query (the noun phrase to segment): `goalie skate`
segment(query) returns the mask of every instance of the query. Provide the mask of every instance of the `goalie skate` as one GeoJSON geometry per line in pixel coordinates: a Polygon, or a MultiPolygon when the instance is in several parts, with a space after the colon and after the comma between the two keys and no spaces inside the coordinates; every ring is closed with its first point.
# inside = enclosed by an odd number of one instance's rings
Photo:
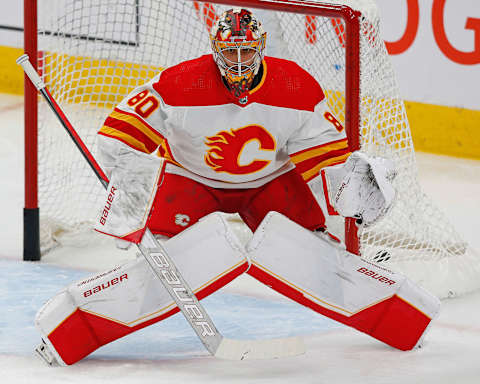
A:
{"type": "Polygon", "coordinates": [[[35,349],[36,355],[40,357],[44,362],[50,366],[60,366],[54,354],[50,349],[50,347],[46,344],[44,340],[42,339],[41,343],[35,347],[35,349]]]}

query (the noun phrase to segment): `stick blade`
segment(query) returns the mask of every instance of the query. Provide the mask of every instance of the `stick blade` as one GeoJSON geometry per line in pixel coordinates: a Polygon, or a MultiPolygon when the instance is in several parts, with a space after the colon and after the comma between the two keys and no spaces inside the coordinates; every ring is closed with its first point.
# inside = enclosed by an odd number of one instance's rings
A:
{"type": "Polygon", "coordinates": [[[299,337],[291,337],[287,338],[270,339],[258,340],[238,340],[223,338],[215,353],[215,357],[223,359],[234,360],[257,359],[270,359],[300,355],[306,352],[305,346],[302,339],[299,337]]]}

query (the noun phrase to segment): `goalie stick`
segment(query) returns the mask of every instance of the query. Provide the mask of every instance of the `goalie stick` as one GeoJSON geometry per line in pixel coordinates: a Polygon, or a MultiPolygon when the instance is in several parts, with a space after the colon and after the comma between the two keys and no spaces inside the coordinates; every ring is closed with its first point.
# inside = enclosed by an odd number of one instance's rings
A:
{"type": "MultiPolygon", "coordinates": [[[[147,228],[144,236],[138,248],[153,271],[196,333],[207,350],[215,357],[233,360],[274,358],[299,355],[305,352],[305,348],[301,339],[297,337],[257,340],[240,340],[225,338],[218,330],[208,314],[195,295],[190,287],[176,267],[171,258],[149,229],[147,228]],[[178,277],[175,286],[164,276],[178,277]]],[[[84,157],[103,186],[107,189],[108,183],[107,177],[48,90],[46,86],[30,62],[28,55],[24,54],[15,61],[21,66],[29,79],[43,97],[84,157]]]]}

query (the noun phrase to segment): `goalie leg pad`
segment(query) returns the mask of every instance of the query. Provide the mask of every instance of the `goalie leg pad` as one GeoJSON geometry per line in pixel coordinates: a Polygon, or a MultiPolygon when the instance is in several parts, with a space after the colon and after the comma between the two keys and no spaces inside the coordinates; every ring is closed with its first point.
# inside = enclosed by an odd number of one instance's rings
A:
{"type": "MultiPolygon", "coordinates": [[[[143,258],[140,257],[133,261],[105,272],[72,284],[44,305],[37,314],[35,323],[45,341],[52,346],[53,352],[61,364],[70,365],[83,358],[101,346],[144,327],[164,319],[178,312],[178,308],[143,258]]],[[[220,215],[214,213],[206,217],[191,227],[165,242],[164,247],[198,298],[202,299],[222,287],[247,270],[248,262],[244,255],[244,249],[230,228],[228,222],[220,215]]]]}
{"type": "Polygon", "coordinates": [[[271,212],[264,220],[247,246],[247,251],[252,264],[248,272],[252,276],[275,290],[323,315],[350,326],[400,350],[409,350],[417,345],[429,324],[439,311],[440,302],[437,298],[414,284],[402,275],[376,265],[347,252],[333,242],[316,235],[275,212],[271,212]]]}

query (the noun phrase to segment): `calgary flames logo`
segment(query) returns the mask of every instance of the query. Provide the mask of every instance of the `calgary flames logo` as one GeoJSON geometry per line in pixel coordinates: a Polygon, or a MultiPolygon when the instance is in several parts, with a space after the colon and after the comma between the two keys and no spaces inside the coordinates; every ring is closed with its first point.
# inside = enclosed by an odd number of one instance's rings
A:
{"type": "Polygon", "coordinates": [[[222,131],[213,136],[207,138],[205,144],[210,148],[205,156],[205,163],[218,172],[225,172],[231,174],[248,174],[256,172],[267,166],[272,161],[254,158],[249,164],[244,165],[240,165],[239,161],[245,148],[250,141],[258,141],[258,151],[273,151],[277,147],[274,139],[267,130],[260,126],[256,125],[250,125],[237,129],[232,129],[229,131],[222,131]]]}

